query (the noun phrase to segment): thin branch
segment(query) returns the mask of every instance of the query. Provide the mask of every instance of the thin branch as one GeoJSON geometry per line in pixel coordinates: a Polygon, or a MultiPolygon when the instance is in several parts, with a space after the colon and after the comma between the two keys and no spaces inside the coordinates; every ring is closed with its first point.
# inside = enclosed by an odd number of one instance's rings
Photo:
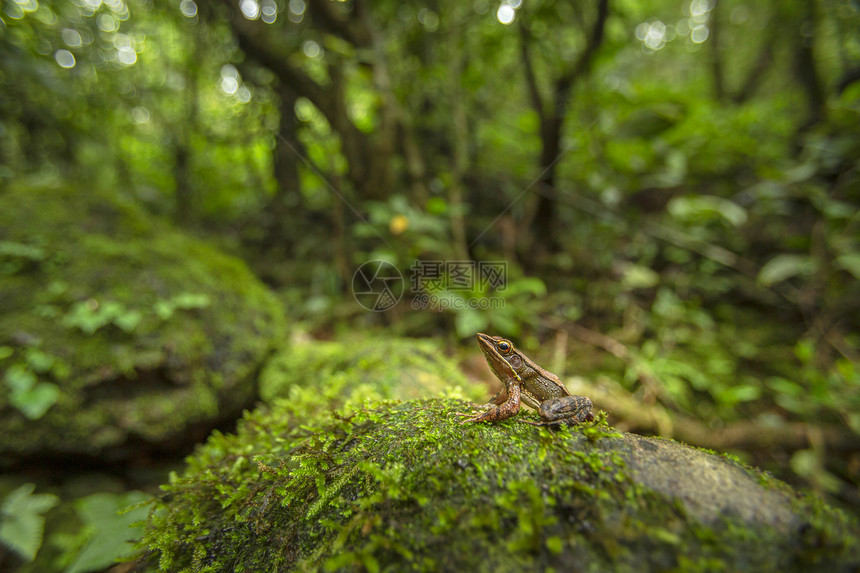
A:
{"type": "Polygon", "coordinates": [[[526,81],[532,105],[539,117],[541,129],[543,129],[546,121],[546,117],[543,100],[540,91],[532,61],[530,46],[531,36],[522,19],[520,21],[519,27],[521,42],[521,57],[523,64],[526,77],[526,81]]]}
{"type": "MultiPolygon", "coordinates": [[[[743,103],[749,99],[756,91],[761,84],[766,74],[766,72],[773,60],[774,38],[770,38],[769,40],[764,42],[754,64],[751,68],[745,80],[736,94],[732,97],[732,101],[737,104],[743,103]]],[[[779,28],[772,27],[773,31],[779,28]]]]}
{"type": "Polygon", "coordinates": [[[560,77],[557,83],[557,92],[564,90],[565,92],[569,90],[575,80],[589,71],[597,52],[603,41],[605,29],[605,25],[609,12],[609,4],[608,0],[599,0],[597,10],[597,16],[593,24],[591,32],[588,37],[585,49],[581,52],[579,57],[567,72],[560,77]]]}

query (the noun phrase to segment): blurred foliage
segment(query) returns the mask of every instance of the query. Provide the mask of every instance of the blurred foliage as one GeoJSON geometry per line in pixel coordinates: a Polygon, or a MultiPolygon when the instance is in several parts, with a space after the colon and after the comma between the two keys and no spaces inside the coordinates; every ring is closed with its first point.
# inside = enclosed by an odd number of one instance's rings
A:
{"type": "Polygon", "coordinates": [[[42,515],[57,504],[59,500],[56,496],[49,494],[34,494],[35,484],[28,483],[20,486],[5,497],[0,508],[0,542],[14,550],[19,556],[29,561],[33,560],[42,542],[45,519],[42,515]]]}
{"type": "MultiPolygon", "coordinates": [[[[860,454],[815,437],[818,430],[857,444],[860,431],[860,8],[850,1],[610,0],[603,34],[587,66],[575,66],[593,34],[597,2],[572,4],[555,0],[386,3],[260,0],[197,3],[193,0],[10,0],[0,16],[0,183],[40,189],[46,181],[74,180],[99,192],[126,198],[244,259],[281,296],[293,325],[325,338],[334,332],[384,328],[393,333],[467,339],[480,329],[518,338],[527,353],[549,353],[538,341],[560,340],[572,356],[589,358],[570,365],[569,372],[612,375],[646,407],[657,407],[716,431],[746,420],[778,427],[804,423],[810,437],[802,448],[780,444],[746,453],[751,460],[860,509],[860,454]],[[454,289],[443,272],[438,283],[423,284],[386,312],[365,312],[348,292],[356,267],[369,260],[386,260],[401,270],[408,288],[416,262],[505,262],[505,288],[480,280],[454,289]],[[541,158],[553,120],[560,131],[554,188],[541,185],[541,158]],[[545,94],[569,73],[571,82],[561,118],[547,102],[537,113],[534,92],[545,94]],[[605,337],[600,345],[565,326],[573,323],[605,337]],[[529,51],[536,89],[526,75],[525,51],[529,51]],[[552,219],[539,208],[549,198],[552,219]]],[[[70,300],[63,284],[47,283],[34,311],[81,335],[139,334],[184,311],[218,307],[218,298],[195,287],[142,305],[128,298],[104,299],[95,309],[87,296],[70,300]]],[[[64,358],[34,340],[22,345],[0,338],[0,363],[11,404],[31,419],[47,413],[58,398],[52,381],[68,376],[64,358]]],[[[63,265],[39,236],[0,239],[0,278],[63,265]]]]}
{"type": "Polygon", "coordinates": [[[131,557],[133,550],[132,540],[139,534],[134,524],[138,524],[146,518],[148,510],[140,504],[151,497],[137,490],[120,494],[95,493],[73,501],[76,515],[82,525],[75,533],[55,534],[52,541],[63,549],[64,569],[67,573],[78,573],[103,569],[121,559],[131,557]]]}

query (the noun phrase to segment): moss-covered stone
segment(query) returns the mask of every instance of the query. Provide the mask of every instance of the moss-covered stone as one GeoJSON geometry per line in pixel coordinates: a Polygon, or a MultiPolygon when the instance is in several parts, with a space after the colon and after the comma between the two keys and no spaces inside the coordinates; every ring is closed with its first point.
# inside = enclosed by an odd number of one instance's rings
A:
{"type": "Polygon", "coordinates": [[[135,445],[154,445],[182,439],[190,427],[209,424],[220,417],[235,415],[255,397],[255,375],[283,328],[282,310],[276,299],[248,270],[243,263],[173,229],[139,210],[133,203],[85,189],[18,186],[0,193],[0,433],[0,458],[60,454],[131,456],[135,445]]]}
{"type": "Polygon", "coordinates": [[[216,434],[190,459],[183,476],[174,475],[150,516],[142,544],[150,567],[170,571],[404,570],[461,571],[854,571],[860,563],[857,524],[838,512],[736,462],[674,442],[617,433],[600,421],[597,425],[548,430],[510,420],[499,424],[460,424],[456,413],[467,410],[470,404],[449,398],[381,404],[349,415],[306,417],[290,402],[279,402],[247,415],[235,435],[216,434]]]}

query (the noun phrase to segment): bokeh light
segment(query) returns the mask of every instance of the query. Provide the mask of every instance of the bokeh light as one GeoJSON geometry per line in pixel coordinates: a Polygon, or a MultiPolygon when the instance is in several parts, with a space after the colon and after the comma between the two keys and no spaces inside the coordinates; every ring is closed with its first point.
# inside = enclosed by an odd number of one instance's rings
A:
{"type": "Polygon", "coordinates": [[[223,92],[228,95],[234,95],[237,91],[239,87],[239,77],[238,70],[232,64],[225,64],[221,70],[221,78],[220,87],[223,92]]]}
{"type": "Polygon", "coordinates": [[[318,58],[321,54],[321,48],[318,43],[312,40],[308,40],[302,44],[302,50],[305,55],[310,58],[318,58]]]}
{"type": "Polygon", "coordinates": [[[516,14],[514,7],[507,3],[503,3],[503,4],[499,6],[497,13],[497,18],[499,22],[505,25],[509,25],[514,21],[516,14]]]}
{"type": "Polygon", "coordinates": [[[132,120],[137,124],[142,125],[147,123],[151,120],[151,115],[149,111],[146,107],[140,106],[136,106],[131,110],[132,120]]]}
{"type": "Polygon", "coordinates": [[[262,21],[268,24],[272,24],[277,20],[277,16],[278,12],[277,6],[274,0],[263,0],[261,4],[260,12],[262,21]]]}
{"type": "Polygon", "coordinates": [[[241,0],[239,6],[242,13],[245,18],[249,20],[257,20],[260,16],[260,7],[259,3],[255,0],[241,0]]]}
{"type": "Polygon", "coordinates": [[[75,67],[76,61],[74,55],[69,51],[64,49],[60,49],[55,52],[54,56],[55,60],[60,67],[68,69],[75,67]]]}
{"type": "Polygon", "coordinates": [[[100,30],[107,33],[111,33],[116,32],[119,28],[119,23],[111,14],[103,13],[97,17],[97,25],[100,30]]]}
{"type": "Polygon", "coordinates": [[[62,40],[68,47],[73,48],[79,48],[83,46],[82,38],[79,32],[73,29],[67,28],[62,30],[61,35],[62,40]]]}
{"type": "Polygon", "coordinates": [[[417,16],[418,20],[429,33],[437,30],[440,22],[439,17],[435,12],[426,8],[421,8],[418,12],[417,16]]]}
{"type": "Polygon", "coordinates": [[[653,51],[659,50],[663,48],[668,40],[668,28],[666,24],[659,20],[653,20],[649,22],[644,22],[638,25],[635,32],[637,39],[641,41],[646,48],[653,51]]]}
{"type": "Polygon", "coordinates": [[[118,62],[123,65],[130,66],[135,64],[137,60],[137,54],[133,46],[132,40],[128,35],[120,33],[114,34],[113,42],[117,52],[116,57],[118,62]]]}
{"type": "Polygon", "coordinates": [[[186,17],[191,18],[195,18],[198,12],[198,8],[196,4],[193,0],[182,0],[179,6],[180,12],[186,17]]]}
{"type": "Polygon", "coordinates": [[[296,23],[301,22],[304,16],[306,9],[306,5],[304,0],[290,0],[288,6],[288,18],[291,22],[296,23]]]}
{"type": "Polygon", "coordinates": [[[694,27],[691,31],[690,37],[693,42],[698,44],[702,43],[706,41],[709,35],[709,29],[705,24],[701,24],[694,27]]]}

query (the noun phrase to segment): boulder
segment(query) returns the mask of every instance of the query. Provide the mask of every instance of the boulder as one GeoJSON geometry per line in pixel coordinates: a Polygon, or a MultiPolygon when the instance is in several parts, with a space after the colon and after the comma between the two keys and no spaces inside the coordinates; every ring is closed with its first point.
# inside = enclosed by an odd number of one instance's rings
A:
{"type": "Polygon", "coordinates": [[[216,434],[188,460],[188,468],[165,485],[145,528],[140,566],[168,571],[300,570],[551,571],[856,571],[860,563],[860,529],[853,519],[738,461],[671,441],[616,432],[601,413],[594,424],[552,429],[535,427],[513,419],[497,424],[460,424],[458,413],[469,411],[471,404],[452,398],[383,403],[346,414],[303,415],[300,405],[282,401],[247,414],[234,435],[216,434]]]}
{"type": "Polygon", "coordinates": [[[148,449],[169,448],[206,435],[215,423],[237,416],[256,397],[256,375],[284,330],[282,306],[241,262],[145,213],[132,201],[70,186],[18,186],[0,192],[0,387],[0,464],[33,457],[88,456],[110,461],[128,459],[148,449]]]}

